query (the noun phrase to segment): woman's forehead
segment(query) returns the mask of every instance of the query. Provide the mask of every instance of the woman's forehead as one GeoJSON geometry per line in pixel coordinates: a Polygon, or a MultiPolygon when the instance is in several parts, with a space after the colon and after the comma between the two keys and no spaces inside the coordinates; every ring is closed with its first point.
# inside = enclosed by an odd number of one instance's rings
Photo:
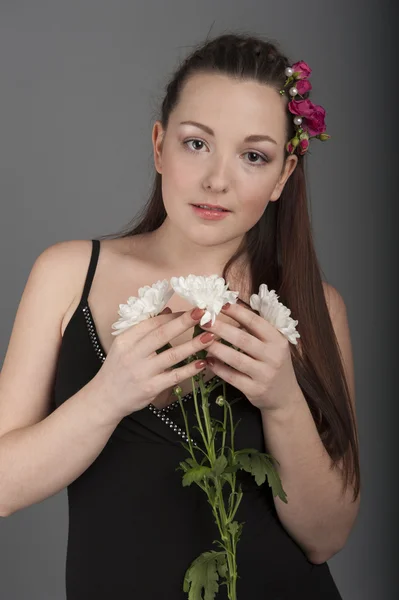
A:
{"type": "Polygon", "coordinates": [[[243,130],[244,137],[251,134],[269,135],[278,141],[284,142],[286,110],[284,102],[276,90],[270,86],[251,81],[242,81],[216,74],[197,74],[188,80],[182,90],[178,104],[171,119],[176,127],[186,127],[179,124],[186,121],[193,121],[201,123],[211,128],[216,136],[220,132],[225,131],[225,127],[243,130]]]}

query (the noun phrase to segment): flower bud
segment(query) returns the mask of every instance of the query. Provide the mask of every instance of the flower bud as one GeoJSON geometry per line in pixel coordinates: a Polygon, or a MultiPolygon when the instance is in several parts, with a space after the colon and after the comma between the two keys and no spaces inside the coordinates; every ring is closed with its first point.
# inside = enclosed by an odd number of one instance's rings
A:
{"type": "Polygon", "coordinates": [[[309,144],[309,140],[305,139],[304,139],[300,141],[299,152],[302,156],[308,150],[309,144]]]}
{"type": "Polygon", "coordinates": [[[295,149],[293,145],[292,146],[291,142],[288,142],[286,146],[287,151],[289,154],[293,154],[293,153],[295,149]]]}
{"type": "Polygon", "coordinates": [[[294,148],[297,147],[300,141],[298,137],[295,136],[295,137],[290,140],[290,142],[293,146],[294,148]]]}
{"type": "Polygon", "coordinates": [[[224,404],[224,397],[220,395],[216,398],[215,402],[220,406],[223,406],[224,404]]]}
{"type": "Polygon", "coordinates": [[[323,133],[322,133],[317,136],[316,137],[322,141],[325,141],[331,138],[331,136],[327,134],[323,133]]]}

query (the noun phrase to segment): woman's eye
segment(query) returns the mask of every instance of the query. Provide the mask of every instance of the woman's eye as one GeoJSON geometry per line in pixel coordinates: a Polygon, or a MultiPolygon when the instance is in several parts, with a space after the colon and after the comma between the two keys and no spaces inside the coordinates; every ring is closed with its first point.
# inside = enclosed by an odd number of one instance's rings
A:
{"type": "Polygon", "coordinates": [[[191,151],[195,151],[194,152],[199,149],[198,148],[194,150],[187,145],[191,143],[192,142],[201,144],[205,144],[204,143],[202,140],[196,139],[189,139],[182,143],[191,151]]]}
{"type": "Polygon", "coordinates": [[[252,157],[259,158],[260,158],[262,162],[256,162],[250,161],[251,164],[255,166],[260,166],[269,162],[269,160],[265,157],[253,151],[250,151],[244,154],[252,155],[252,157]]]}
{"type": "MultiPolygon", "coordinates": [[[[257,161],[255,162],[252,160],[249,161],[252,166],[261,166],[269,162],[269,159],[254,151],[251,151],[244,153],[249,155],[257,161]],[[257,160],[255,159],[261,159],[261,161],[257,160]]],[[[194,139],[184,140],[183,145],[190,151],[196,153],[203,148],[195,148],[189,146],[190,143],[203,145],[205,144],[201,139],[192,138],[194,139]]]]}

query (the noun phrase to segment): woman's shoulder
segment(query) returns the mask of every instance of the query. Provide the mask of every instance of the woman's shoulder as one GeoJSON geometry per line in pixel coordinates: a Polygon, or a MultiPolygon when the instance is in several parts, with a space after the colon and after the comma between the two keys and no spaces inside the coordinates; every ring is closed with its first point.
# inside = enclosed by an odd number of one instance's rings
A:
{"type": "Polygon", "coordinates": [[[75,278],[91,253],[92,244],[91,240],[85,240],[80,239],[76,240],[70,240],[60,241],[46,247],[37,257],[32,268],[33,273],[40,272],[53,279],[55,276],[67,284],[70,289],[73,289],[75,278]]]}
{"type": "MultiPolygon", "coordinates": [[[[64,266],[69,269],[70,274],[76,273],[79,278],[82,268],[86,268],[91,256],[93,248],[93,239],[75,239],[57,242],[46,248],[40,255],[37,260],[42,262],[53,263],[61,268],[64,266]]],[[[138,246],[138,240],[135,235],[129,238],[103,239],[99,238],[101,258],[106,260],[121,259],[124,257],[137,258],[139,261],[140,253],[138,246]]]]}

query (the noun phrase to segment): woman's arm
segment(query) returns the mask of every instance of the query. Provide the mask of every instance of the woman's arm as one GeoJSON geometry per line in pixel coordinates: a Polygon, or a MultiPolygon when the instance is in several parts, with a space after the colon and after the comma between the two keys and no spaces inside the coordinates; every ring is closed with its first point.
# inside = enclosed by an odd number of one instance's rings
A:
{"type": "Polygon", "coordinates": [[[298,385],[298,397],[287,410],[271,413],[262,412],[262,421],[268,452],[279,461],[280,465],[276,465],[288,502],[284,503],[278,496],[273,500],[280,520],[287,531],[301,547],[311,562],[319,564],[328,560],[343,547],[356,519],[359,507],[360,495],[354,504],[353,499],[353,490],[349,485],[345,496],[342,496],[342,477],[337,469],[330,471],[331,460],[320,438],[307,403],[298,385]]]}
{"type": "Polygon", "coordinates": [[[92,244],[90,240],[73,240],[58,243],[45,249],[36,260],[31,270],[18,307],[7,351],[0,374],[0,515],[5,516],[54,494],[78,477],[94,460],[101,451],[117,423],[102,412],[103,394],[95,378],[52,413],[52,393],[58,358],[62,341],[61,329],[63,318],[68,307],[77,294],[81,294],[89,263],[92,244]]]}
{"type": "MultiPolygon", "coordinates": [[[[286,529],[302,548],[312,562],[318,564],[326,561],[343,548],[355,521],[359,510],[360,496],[353,503],[353,489],[349,485],[345,496],[342,495],[342,475],[338,469],[330,470],[331,460],[320,438],[307,402],[298,384],[296,397],[289,408],[271,413],[261,412],[266,445],[270,454],[278,460],[281,465],[277,467],[288,501],[287,505],[277,497],[274,501],[279,518],[286,529]]],[[[324,283],[324,289],[332,323],[342,355],[352,403],[355,412],[355,394],[354,371],[350,335],[345,304],[339,292],[330,285],[324,283]]]]}
{"type": "Polygon", "coordinates": [[[84,387],[68,399],[46,418],[36,424],[11,431],[0,437],[0,516],[8,516],[21,509],[43,500],[57,493],[79,477],[94,461],[103,449],[120,419],[111,414],[111,405],[103,395],[95,377],[84,387]]]}

